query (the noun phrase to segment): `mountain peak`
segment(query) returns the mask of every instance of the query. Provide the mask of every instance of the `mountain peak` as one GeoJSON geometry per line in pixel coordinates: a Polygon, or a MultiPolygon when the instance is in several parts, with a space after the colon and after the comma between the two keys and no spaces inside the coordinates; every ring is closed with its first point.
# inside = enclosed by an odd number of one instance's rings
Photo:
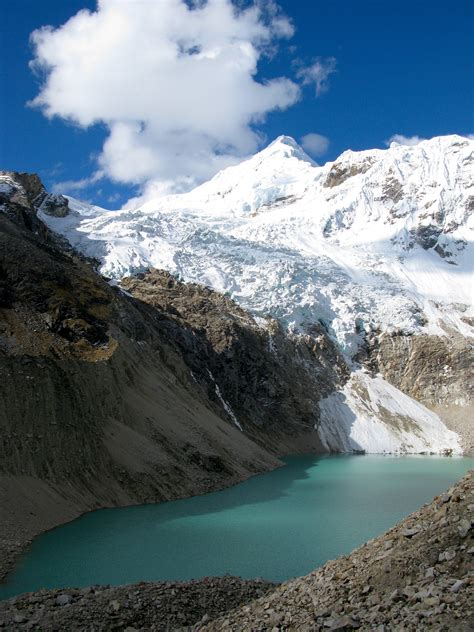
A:
{"type": "Polygon", "coordinates": [[[78,212],[74,203],[68,220],[41,215],[41,219],[64,235],[87,256],[100,259],[103,274],[116,280],[151,267],[179,274],[185,281],[202,283],[232,296],[256,316],[271,315],[293,331],[304,331],[317,322],[325,322],[345,354],[357,353],[363,322],[364,331],[399,331],[443,335],[442,322],[462,333],[470,330],[470,286],[458,280],[469,276],[472,257],[470,166],[472,141],[454,137],[427,140],[423,146],[348,152],[322,167],[315,167],[293,139],[283,135],[254,157],[219,172],[212,180],[186,193],[152,201],[140,209],[116,213],[78,212]]]}
{"type": "Polygon", "coordinates": [[[293,137],[285,135],[279,135],[275,140],[270,143],[269,147],[278,145],[282,144],[297,149],[301,149],[301,148],[298,144],[293,137]]]}
{"type": "Polygon", "coordinates": [[[287,158],[295,157],[300,160],[314,164],[314,162],[298,143],[292,137],[285,135],[280,135],[265,148],[256,155],[258,156],[265,157],[278,155],[287,158]]]}

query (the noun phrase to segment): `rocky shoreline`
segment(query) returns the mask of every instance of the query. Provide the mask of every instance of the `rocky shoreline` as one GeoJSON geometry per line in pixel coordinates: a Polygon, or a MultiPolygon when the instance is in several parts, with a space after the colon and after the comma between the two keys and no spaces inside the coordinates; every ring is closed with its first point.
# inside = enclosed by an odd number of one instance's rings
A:
{"type": "Polygon", "coordinates": [[[173,630],[194,625],[198,622],[204,625],[206,621],[216,618],[233,608],[243,605],[263,596],[275,588],[275,584],[263,581],[248,581],[229,576],[220,578],[211,577],[189,582],[165,582],[141,583],[122,587],[96,586],[78,590],[56,591],[43,591],[22,596],[9,602],[0,603],[0,629],[17,630],[27,629],[36,630],[129,630],[173,630]]]}
{"type": "Polygon", "coordinates": [[[11,630],[81,630],[134,632],[150,630],[236,631],[261,632],[337,631],[357,629],[363,631],[391,632],[427,630],[467,632],[474,627],[474,473],[471,471],[455,485],[381,536],[370,541],[350,554],[329,562],[308,576],[277,585],[262,580],[246,581],[234,577],[210,578],[189,582],[155,582],[116,587],[99,586],[83,589],[29,593],[0,603],[0,628],[11,630]]]}

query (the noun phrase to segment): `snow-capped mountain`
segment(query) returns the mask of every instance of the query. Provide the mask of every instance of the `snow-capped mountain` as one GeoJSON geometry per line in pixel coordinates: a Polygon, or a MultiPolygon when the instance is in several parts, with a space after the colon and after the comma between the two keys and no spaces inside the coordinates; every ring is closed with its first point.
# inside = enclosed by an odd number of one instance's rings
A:
{"type": "Polygon", "coordinates": [[[210,181],[185,194],[163,197],[134,210],[107,211],[71,200],[72,213],[65,220],[42,215],[43,220],[86,254],[100,259],[102,274],[116,279],[152,267],[165,269],[188,281],[196,281],[228,294],[258,317],[270,315],[299,330],[318,320],[323,321],[347,354],[356,352],[362,328],[443,333],[443,322],[466,332],[466,325],[462,319],[472,303],[472,239],[474,199],[474,141],[455,136],[436,138],[411,147],[394,144],[388,149],[359,152],[346,151],[334,162],[318,167],[291,138],[282,136],[249,160],[220,172],[210,181]]]}
{"type": "MultiPolygon", "coordinates": [[[[278,319],[293,333],[309,332],[313,323],[321,323],[351,363],[369,332],[445,335],[453,331],[464,336],[471,335],[473,284],[474,141],[458,136],[438,137],[410,147],[393,143],[388,149],[343,153],[337,160],[318,167],[292,139],[283,135],[258,154],[236,166],[225,169],[208,182],[185,194],[162,197],[133,210],[108,211],[70,199],[70,215],[60,219],[40,212],[41,218],[54,230],[64,235],[77,249],[101,262],[100,272],[118,282],[123,277],[152,267],[166,269],[186,281],[202,283],[230,296],[262,322],[268,316],[278,319]]],[[[387,399],[393,398],[393,386],[387,385],[387,399]]],[[[372,391],[382,398],[380,383],[372,391]]],[[[399,447],[407,442],[397,438],[399,447]]]]}

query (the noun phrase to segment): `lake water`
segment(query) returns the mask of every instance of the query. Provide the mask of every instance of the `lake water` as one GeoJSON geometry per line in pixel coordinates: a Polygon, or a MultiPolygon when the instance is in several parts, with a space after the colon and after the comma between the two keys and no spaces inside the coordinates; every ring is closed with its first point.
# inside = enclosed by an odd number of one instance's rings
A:
{"type": "Polygon", "coordinates": [[[0,589],[0,598],[43,588],[83,586],[101,583],[121,584],[147,580],[186,580],[203,576],[231,574],[249,578],[261,577],[272,580],[283,580],[308,573],[328,560],[349,552],[369,539],[382,533],[401,519],[444,490],[474,466],[474,458],[363,456],[297,456],[285,458],[286,466],[273,472],[257,476],[230,489],[184,500],[152,505],[96,511],[38,537],[0,589]]]}

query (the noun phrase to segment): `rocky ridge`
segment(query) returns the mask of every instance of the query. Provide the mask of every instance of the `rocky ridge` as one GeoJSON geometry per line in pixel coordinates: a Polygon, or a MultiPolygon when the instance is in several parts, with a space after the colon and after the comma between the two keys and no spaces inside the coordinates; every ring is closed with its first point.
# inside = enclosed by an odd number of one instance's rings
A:
{"type": "Polygon", "coordinates": [[[255,432],[257,428],[285,433],[288,420],[292,418],[291,431],[297,426],[311,432],[319,426],[319,399],[328,395],[348,379],[349,369],[340,352],[319,323],[315,324],[308,336],[289,336],[277,320],[269,319],[259,326],[251,316],[230,298],[198,284],[181,282],[166,271],[151,270],[122,280],[121,287],[142,302],[152,306],[157,323],[167,337],[175,342],[192,372],[193,379],[204,389],[209,399],[225,409],[230,420],[243,430],[255,432]]]}
{"type": "Polygon", "coordinates": [[[6,629],[54,631],[58,629],[131,632],[177,630],[192,632],[311,632],[354,630],[384,632],[414,632],[425,630],[468,632],[474,624],[474,472],[469,472],[461,481],[381,536],[367,543],[350,554],[329,562],[309,575],[277,586],[261,581],[243,581],[237,578],[211,578],[185,583],[146,583],[117,587],[94,587],[79,590],[47,591],[25,594],[0,604],[0,621],[6,629]]]}

